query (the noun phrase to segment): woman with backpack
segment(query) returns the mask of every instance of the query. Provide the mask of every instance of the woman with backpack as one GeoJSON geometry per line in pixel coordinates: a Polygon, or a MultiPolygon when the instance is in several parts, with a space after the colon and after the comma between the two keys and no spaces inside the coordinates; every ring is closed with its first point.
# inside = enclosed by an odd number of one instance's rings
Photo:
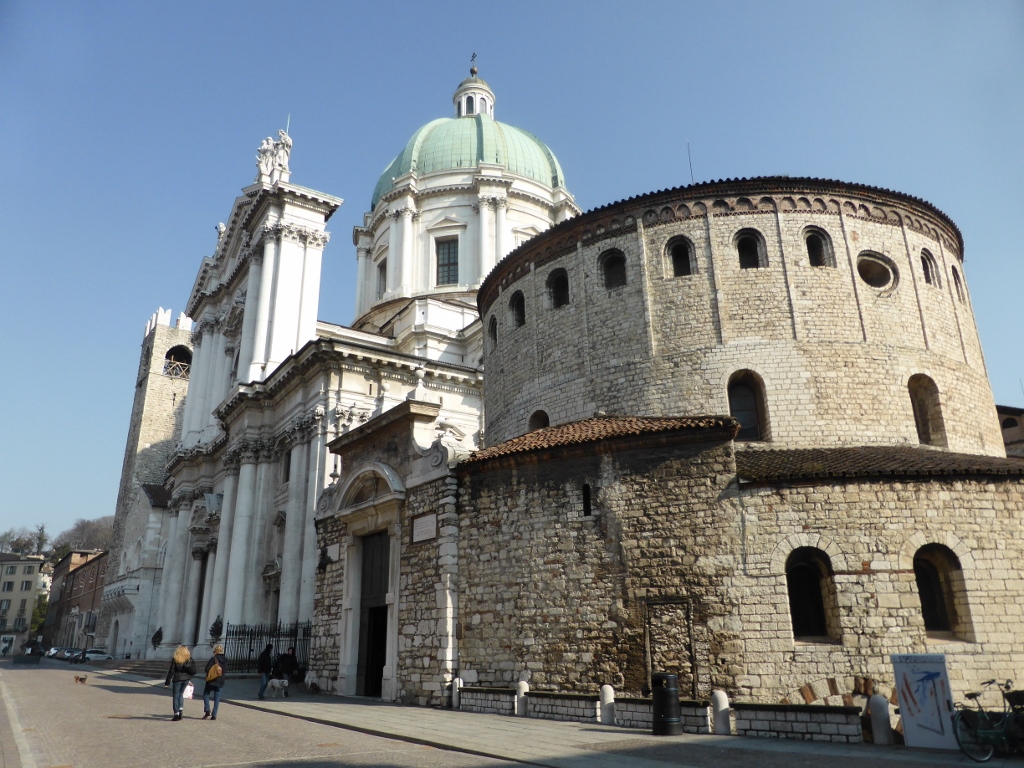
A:
{"type": "Polygon", "coordinates": [[[165,681],[165,688],[173,683],[172,694],[172,705],[174,712],[173,721],[180,721],[183,716],[183,709],[184,691],[196,672],[195,663],[187,647],[179,644],[174,654],[165,681]]]}
{"type": "Polygon", "coordinates": [[[224,645],[216,645],[213,650],[213,654],[206,664],[206,683],[203,696],[204,704],[204,719],[216,720],[218,711],[221,692],[225,678],[226,660],[224,656],[224,645]],[[210,704],[211,695],[213,699],[212,711],[210,704]]]}

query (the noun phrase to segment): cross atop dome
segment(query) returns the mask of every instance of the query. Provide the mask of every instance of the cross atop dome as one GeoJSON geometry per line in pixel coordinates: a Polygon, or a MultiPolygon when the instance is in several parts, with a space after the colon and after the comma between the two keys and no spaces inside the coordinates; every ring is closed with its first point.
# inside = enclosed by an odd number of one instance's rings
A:
{"type": "Polygon", "coordinates": [[[478,70],[475,65],[470,67],[470,77],[461,82],[453,97],[453,102],[456,108],[456,117],[472,117],[479,114],[494,118],[494,110],[495,96],[489,85],[477,76],[478,70]]]}

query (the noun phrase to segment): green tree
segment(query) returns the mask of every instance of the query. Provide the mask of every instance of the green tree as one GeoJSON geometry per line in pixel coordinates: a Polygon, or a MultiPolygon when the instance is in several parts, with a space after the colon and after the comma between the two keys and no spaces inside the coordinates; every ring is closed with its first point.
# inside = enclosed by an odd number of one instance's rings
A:
{"type": "Polygon", "coordinates": [[[36,635],[42,630],[42,626],[45,620],[48,608],[48,597],[45,593],[37,596],[35,607],[33,612],[30,626],[32,635],[36,635]]]}

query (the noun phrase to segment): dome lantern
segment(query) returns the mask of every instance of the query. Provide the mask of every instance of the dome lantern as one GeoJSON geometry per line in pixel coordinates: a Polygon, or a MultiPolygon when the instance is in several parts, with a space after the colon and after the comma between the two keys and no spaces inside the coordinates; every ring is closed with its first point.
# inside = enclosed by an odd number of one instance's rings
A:
{"type": "Polygon", "coordinates": [[[485,115],[494,118],[494,108],[495,96],[488,84],[477,76],[478,69],[474,66],[470,70],[470,77],[461,82],[453,97],[457,118],[462,117],[472,117],[476,115],[485,115]]]}

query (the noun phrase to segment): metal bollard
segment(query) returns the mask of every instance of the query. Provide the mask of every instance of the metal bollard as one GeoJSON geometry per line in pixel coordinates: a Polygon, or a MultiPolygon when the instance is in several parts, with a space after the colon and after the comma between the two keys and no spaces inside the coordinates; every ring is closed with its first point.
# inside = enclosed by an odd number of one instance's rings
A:
{"type": "Polygon", "coordinates": [[[678,681],[677,675],[665,673],[653,673],[652,678],[652,735],[678,735],[682,734],[678,681]]]}

